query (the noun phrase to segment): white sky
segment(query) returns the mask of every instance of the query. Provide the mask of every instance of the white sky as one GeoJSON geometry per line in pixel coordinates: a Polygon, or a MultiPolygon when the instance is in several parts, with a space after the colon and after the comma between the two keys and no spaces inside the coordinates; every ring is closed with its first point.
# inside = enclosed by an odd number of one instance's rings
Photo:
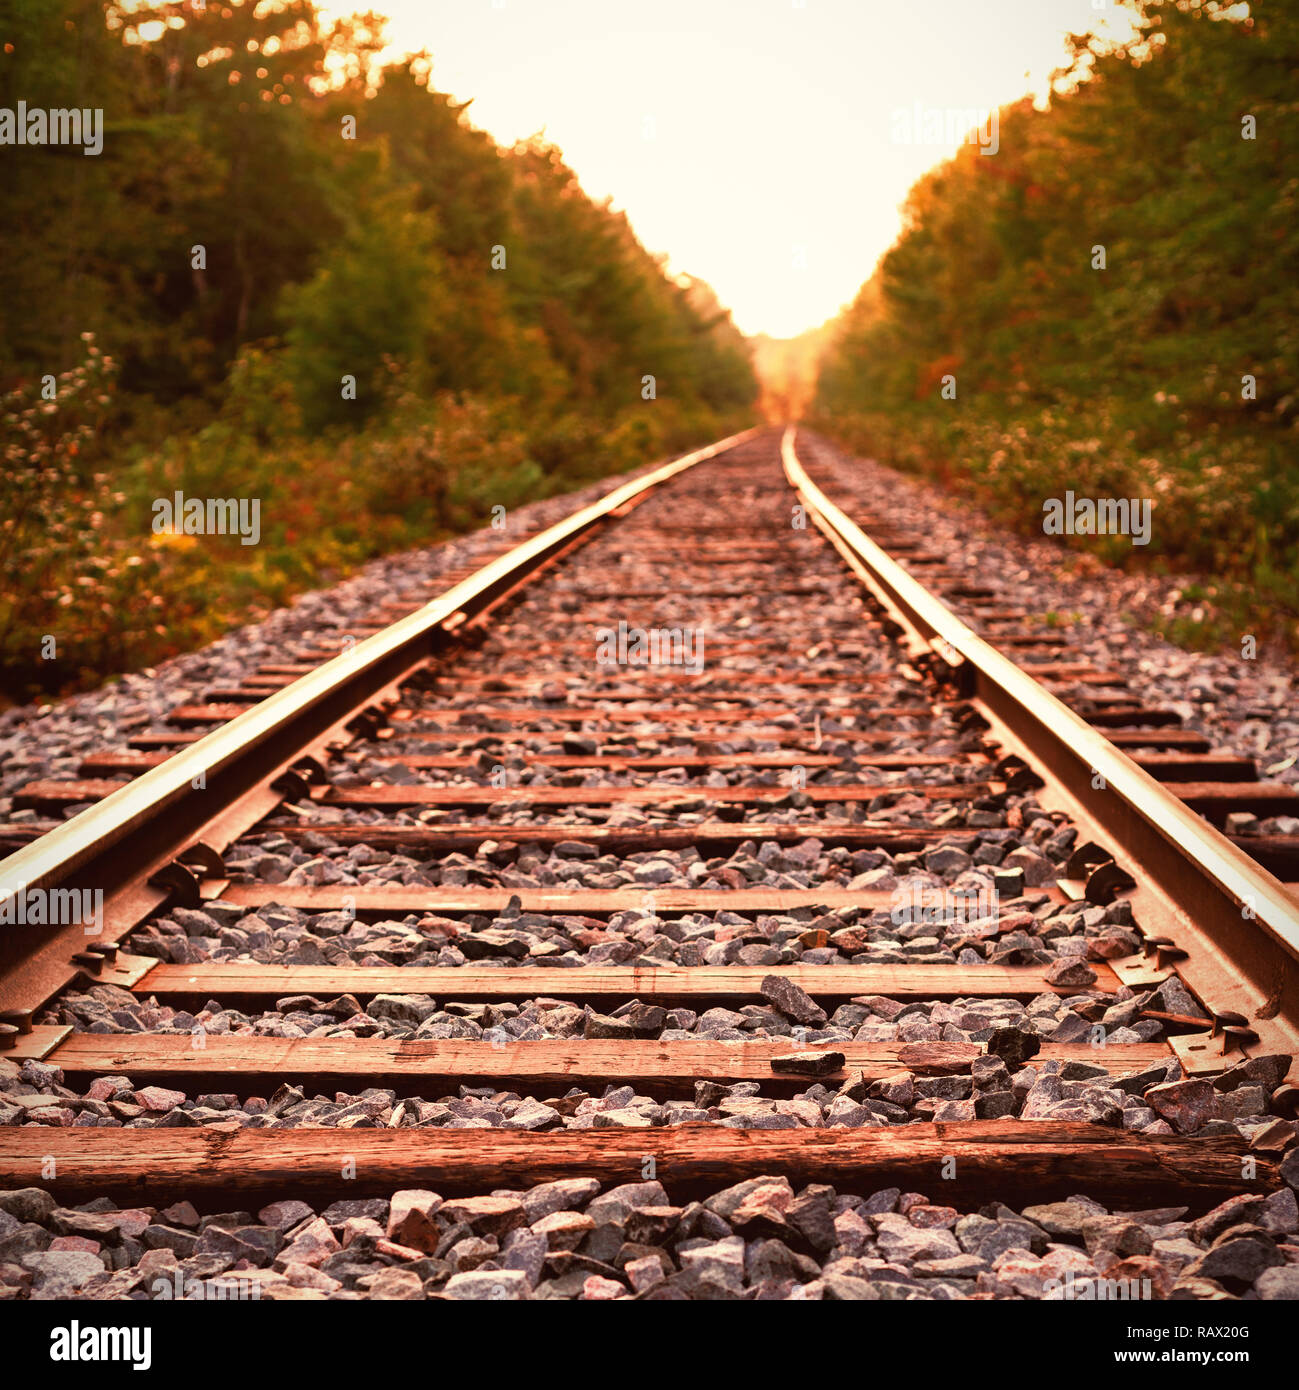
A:
{"type": "Polygon", "coordinates": [[[1046,89],[1048,74],[1063,62],[1065,33],[1128,26],[1113,0],[425,0],[336,0],[323,8],[336,15],[370,7],[391,17],[388,33],[396,53],[428,48],[434,87],[473,102],[469,118],[504,145],[544,129],[593,198],[613,197],[650,251],[668,253],[673,271],[687,271],[711,283],[744,332],[791,336],[828,318],[852,297],[899,232],[899,207],[917,177],[953,152],[955,144],[897,143],[895,111],[990,108],[1046,89]]]}

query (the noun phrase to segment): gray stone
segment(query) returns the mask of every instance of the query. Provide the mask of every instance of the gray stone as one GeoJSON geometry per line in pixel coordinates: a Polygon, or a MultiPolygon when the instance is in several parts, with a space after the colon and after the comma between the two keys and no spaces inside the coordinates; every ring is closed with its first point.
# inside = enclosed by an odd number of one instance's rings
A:
{"type": "Polygon", "coordinates": [[[798,1194],[785,1212],[786,1219],[798,1230],[813,1249],[825,1252],[835,1245],[835,1231],[832,1206],[833,1189],[823,1185],[811,1185],[798,1194]]]}
{"type": "Polygon", "coordinates": [[[1268,1096],[1262,1087],[1251,1085],[1244,1085],[1232,1090],[1217,1094],[1212,1118],[1231,1120],[1266,1115],[1268,1108],[1268,1096]]]}
{"type": "Polygon", "coordinates": [[[530,1294],[527,1276],[522,1270],[504,1269],[492,1271],[479,1270],[457,1273],[450,1278],[443,1292],[444,1298],[454,1301],[513,1301],[526,1300],[530,1294]]]}
{"type": "Polygon", "coordinates": [[[1173,974],[1156,989],[1145,1007],[1155,1011],[1180,1014],[1207,1020],[1207,1016],[1194,997],[1178,977],[1173,974]]]}
{"type": "Polygon", "coordinates": [[[1047,883],[1056,876],[1056,870],[1050,861],[1029,848],[1022,846],[1008,853],[1003,860],[1003,869],[1022,869],[1025,884],[1030,887],[1037,887],[1047,883]]]}
{"type": "Polygon", "coordinates": [[[548,1249],[547,1236],[525,1229],[517,1229],[508,1235],[504,1244],[502,1262],[506,1269],[523,1271],[530,1287],[534,1287],[540,1279],[548,1249]]]}
{"type": "Polygon", "coordinates": [[[1081,1239],[1084,1223],[1094,1215],[1088,1208],[1069,1202],[1058,1202],[1024,1208],[1023,1214],[1026,1219],[1041,1227],[1051,1236],[1081,1239]]]}
{"type": "Polygon", "coordinates": [[[0,1235],[0,1263],[18,1263],[28,1254],[37,1253],[47,1249],[54,1237],[45,1227],[34,1222],[25,1222],[0,1235]]]}
{"type": "Polygon", "coordinates": [[[1212,1241],[1232,1227],[1244,1224],[1252,1224],[1262,1216],[1265,1199],[1262,1195],[1244,1193],[1226,1200],[1192,1223],[1190,1234],[1200,1241],[1212,1241]]]}
{"type": "Polygon", "coordinates": [[[28,1187],[0,1192],[0,1211],[6,1212],[24,1222],[45,1223],[56,1205],[52,1196],[39,1188],[28,1187]]]}
{"type": "Polygon", "coordinates": [[[1264,1271],[1285,1264],[1284,1258],[1272,1243],[1265,1239],[1246,1238],[1234,1239],[1228,1238],[1212,1248],[1197,1261],[1187,1266],[1184,1272],[1185,1277],[1207,1278],[1232,1284],[1253,1284],[1264,1271]]]}
{"type": "Polygon", "coordinates": [[[809,1048],[802,1051],[770,1057],[770,1065],[773,1072],[814,1077],[827,1075],[842,1069],[846,1062],[845,1054],[835,1051],[809,1048]]]}
{"type": "Polygon", "coordinates": [[[624,1017],[638,1037],[659,1037],[667,1023],[667,1011],[661,1006],[642,1003],[638,1001],[627,1011],[624,1017]]]}
{"type": "Polygon", "coordinates": [[[751,1284],[789,1280],[800,1282],[815,1280],[821,1272],[815,1260],[791,1250],[781,1239],[769,1238],[752,1243],[748,1248],[745,1262],[748,1279],[751,1284]]]}
{"type": "MultiPolygon", "coordinates": [[[[189,1201],[180,1201],[158,1212],[158,1220],[166,1224],[188,1229],[198,1228],[200,1218],[198,1213],[189,1201]]],[[[289,1202],[278,1205],[301,1209],[301,1215],[296,1216],[287,1224],[292,1224],[310,1214],[310,1209],[302,1203],[289,1202]]],[[[259,1220],[265,1225],[274,1226],[274,1222],[266,1219],[265,1212],[273,1209],[267,1207],[259,1216],[259,1220]]]]}
{"type": "Polygon", "coordinates": [[[180,1258],[184,1258],[194,1253],[198,1238],[195,1232],[153,1223],[144,1231],[141,1238],[145,1246],[151,1249],[166,1249],[172,1251],[180,1258]]]}
{"type": "Polygon", "coordinates": [[[1123,1216],[1091,1216],[1083,1222],[1081,1234],[1088,1253],[1094,1255],[1101,1251],[1110,1251],[1119,1256],[1150,1254],[1153,1240],[1143,1226],[1123,1216]]]}
{"type": "Polygon", "coordinates": [[[1265,1229],[1274,1234],[1290,1234],[1299,1233],[1299,1203],[1296,1199],[1294,1191],[1283,1187],[1265,1199],[1262,1210],[1259,1215],[1259,1224],[1265,1229]]]}
{"type": "Polygon", "coordinates": [[[715,1242],[679,1250],[678,1255],[684,1283],[693,1290],[704,1292],[707,1285],[739,1292],[744,1284],[745,1243],[742,1237],[734,1236],[715,1242]]]}
{"type": "Polygon", "coordinates": [[[949,1230],[938,1228],[925,1229],[914,1227],[906,1217],[889,1212],[869,1218],[876,1231],[876,1239],[881,1251],[887,1259],[911,1263],[922,1260],[944,1259],[959,1256],[962,1252],[955,1236],[949,1230]]]}
{"type": "Polygon", "coordinates": [[[1065,988],[1088,988],[1098,980],[1097,972],[1080,957],[1060,957],[1050,965],[1044,973],[1044,978],[1047,983],[1065,988]]]}
{"type": "Polygon", "coordinates": [[[598,1112],[593,1117],[593,1128],[611,1128],[632,1129],[652,1127],[653,1121],[649,1115],[640,1109],[625,1108],[598,1112]]]}
{"type": "Polygon", "coordinates": [[[1291,1189],[1299,1189],[1299,1147],[1294,1147],[1286,1154],[1280,1165],[1279,1172],[1282,1179],[1291,1189]]]}
{"type": "Polygon", "coordinates": [[[320,1217],[332,1227],[340,1227],[349,1219],[361,1217],[369,1218],[385,1226],[389,1216],[389,1203],[387,1199],[378,1198],[366,1199],[342,1199],[325,1208],[320,1217]]]}
{"type": "Polygon", "coordinates": [[[964,850],[954,846],[941,845],[924,853],[923,860],[925,868],[932,873],[936,873],[942,876],[954,876],[969,868],[973,862],[970,855],[964,850]]]}
{"type": "Polygon", "coordinates": [[[25,1254],[20,1261],[22,1265],[34,1273],[36,1287],[40,1288],[50,1283],[56,1283],[74,1289],[79,1288],[92,1278],[105,1273],[105,1266],[99,1256],[79,1251],[47,1251],[25,1254]]]}
{"type": "Polygon", "coordinates": [[[635,1207],[667,1207],[671,1205],[667,1193],[662,1184],[656,1181],[620,1185],[591,1200],[585,1211],[598,1225],[612,1222],[621,1223],[635,1207]]]}
{"type": "Polygon", "coordinates": [[[225,1254],[236,1260],[246,1259],[256,1267],[268,1263],[283,1243],[283,1236],[266,1228],[251,1228],[263,1231],[267,1241],[254,1244],[235,1232],[215,1226],[209,1226],[199,1237],[194,1246],[194,1254],[225,1254]],[[272,1238],[278,1243],[275,1249],[267,1248],[272,1238]]]}
{"type": "Polygon", "coordinates": [[[975,1119],[992,1119],[1007,1118],[1014,1115],[1017,1102],[1012,1090],[982,1092],[976,1096],[973,1101],[975,1119]]]}
{"type": "Polygon", "coordinates": [[[599,1191],[600,1183],[591,1177],[560,1180],[536,1186],[521,1195],[526,1221],[531,1225],[554,1212],[579,1210],[599,1191]]]}
{"type": "Polygon", "coordinates": [[[1260,1298],[1268,1301],[1291,1300],[1299,1300],[1299,1266],[1293,1265],[1270,1267],[1257,1276],[1254,1287],[1260,1298]]]}
{"type": "Polygon", "coordinates": [[[422,1300],[424,1296],[423,1283],[420,1277],[412,1270],[394,1267],[385,1269],[370,1277],[365,1291],[371,1299],[383,1301],[401,1300],[406,1301],[422,1300]]]}
{"type": "Polygon", "coordinates": [[[526,1224],[523,1202],[514,1197],[488,1197],[456,1199],[444,1202],[439,1213],[450,1222],[461,1222],[469,1226],[476,1235],[490,1235],[499,1236],[526,1224]]]}
{"type": "Polygon", "coordinates": [[[1014,1027],[996,1028],[986,1042],[986,1053],[999,1057],[1011,1072],[1019,1071],[1028,1060],[1041,1050],[1041,1041],[1036,1034],[1014,1027]]]}
{"type": "Polygon", "coordinates": [[[729,1187],[705,1199],[703,1205],[706,1210],[727,1221],[740,1207],[757,1202],[783,1212],[789,1211],[794,1201],[794,1193],[788,1179],[782,1176],[760,1175],[729,1187]]]}
{"type": "Polygon", "coordinates": [[[822,1297],[834,1301],[877,1301],[884,1298],[883,1286],[851,1275],[835,1273],[823,1276],[822,1280],[818,1281],[822,1287],[822,1297]]]}
{"type": "Polygon", "coordinates": [[[774,975],[765,976],[759,985],[759,992],[786,1016],[796,1023],[816,1027],[824,1025],[827,1019],[825,1011],[796,983],[789,977],[774,975]]]}
{"type": "Polygon", "coordinates": [[[1215,1110],[1215,1093],[1212,1085],[1208,1080],[1190,1079],[1150,1087],[1145,1093],[1145,1102],[1173,1126],[1178,1133],[1194,1133],[1213,1118],[1215,1110]]]}
{"type": "Polygon", "coordinates": [[[1217,1076],[1212,1083],[1219,1091],[1231,1091],[1243,1086],[1260,1086],[1269,1093],[1281,1085],[1289,1071],[1292,1058],[1283,1054],[1269,1054],[1250,1058],[1217,1076]]]}
{"type": "Polygon", "coordinates": [[[634,1039],[637,1035],[635,1030],[629,1022],[592,1012],[586,1018],[583,1030],[583,1036],[588,1039],[627,1040],[634,1039]]]}
{"type": "Polygon", "coordinates": [[[936,1278],[976,1278],[987,1267],[981,1259],[974,1255],[961,1254],[939,1259],[918,1261],[913,1268],[917,1275],[936,1278]]]}

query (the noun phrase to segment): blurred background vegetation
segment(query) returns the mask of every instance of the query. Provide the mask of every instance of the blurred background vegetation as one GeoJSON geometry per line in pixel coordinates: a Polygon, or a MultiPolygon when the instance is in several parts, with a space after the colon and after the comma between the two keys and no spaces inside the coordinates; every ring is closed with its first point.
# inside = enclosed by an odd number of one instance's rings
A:
{"type": "Polygon", "coordinates": [[[1079,38],[1062,92],[1042,111],[1028,102],[1000,111],[1000,152],[988,157],[970,144],[915,185],[904,211],[904,233],[831,331],[808,420],[862,453],[953,487],[1007,522],[1041,535],[1042,501],[1065,494],[1153,498],[1153,539],[1139,552],[1124,537],[1074,539],[1107,560],[1210,575],[1196,592],[1200,621],[1177,620],[1171,635],[1191,646],[1237,641],[1245,631],[1299,638],[1299,7],[1291,0],[1254,0],[1248,7],[1153,0],[1145,5],[1145,41],[1118,51],[1079,38]],[[957,378],[956,399],[939,395],[944,374],[957,378]],[[1095,246],[1105,247],[1105,269],[1092,269],[1095,246]],[[1242,138],[1246,116],[1254,117],[1255,139],[1242,138]],[[1252,400],[1242,397],[1246,375],[1257,383],[1252,400]]]}
{"type": "Polygon", "coordinates": [[[480,525],[496,503],[511,507],[715,438],[751,423],[757,389],[746,344],[706,284],[668,274],[638,242],[623,216],[587,198],[557,150],[538,140],[502,150],[431,83],[428,56],[380,69],[381,20],[324,25],[309,0],[279,5],[158,3],[120,8],[107,0],[5,0],[0,7],[0,106],[104,108],[104,153],[87,158],[80,148],[6,146],[0,196],[0,423],[5,457],[0,496],[0,699],[67,691],[194,646],[375,555],[480,525]],[[153,536],[151,502],[179,490],[188,496],[261,498],[261,544],[242,548],[237,537],[153,536]],[[44,636],[56,638],[58,660],[41,659],[44,636]],[[342,398],[343,375],[356,377],[356,400],[342,398]],[[643,376],[656,377],[656,400],[642,399],[643,376]],[[43,399],[42,379],[54,377],[57,399],[43,399]]]}
{"type": "Polygon", "coordinates": [[[1135,551],[1125,537],[1076,537],[1071,543],[1111,562],[1203,577],[1162,623],[1175,641],[1208,647],[1252,632],[1299,642],[1299,104],[1299,6],[1289,1],[1139,0],[1145,39],[1122,49],[1080,37],[1046,110],[1025,102],[1001,110],[996,155],[968,144],[911,190],[900,238],[841,317],[791,340],[743,339],[705,283],[668,274],[616,212],[587,198],[558,151],[539,140],[502,150],[431,82],[428,55],[382,68],[380,19],[324,24],[308,0],[227,1],[195,11],[187,0],[0,0],[0,105],[103,107],[105,150],[5,147],[0,202],[0,433],[0,700],[75,689],[195,646],[374,556],[480,525],[488,514],[684,449],[751,423],[758,391],[768,420],[802,418],[854,449],[939,482],[1025,533],[1041,534],[1042,500],[1065,493],[1154,499],[1152,544],[1135,551]],[[152,535],[152,501],[178,490],[189,496],[261,498],[262,542],[152,535]],[[41,659],[44,636],[57,639],[58,661],[41,659]],[[641,399],[644,375],[656,377],[657,400],[641,399]],[[356,377],[357,399],[342,399],[342,376],[356,377]]]}

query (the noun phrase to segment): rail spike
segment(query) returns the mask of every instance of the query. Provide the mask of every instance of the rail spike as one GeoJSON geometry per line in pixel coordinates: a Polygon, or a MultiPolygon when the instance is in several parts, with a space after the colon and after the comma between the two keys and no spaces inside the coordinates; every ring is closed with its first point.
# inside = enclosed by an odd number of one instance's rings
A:
{"type": "Polygon", "coordinates": [[[200,907],[202,902],[201,887],[201,874],[177,858],[151,875],[148,881],[150,887],[167,891],[167,906],[200,907]]]}

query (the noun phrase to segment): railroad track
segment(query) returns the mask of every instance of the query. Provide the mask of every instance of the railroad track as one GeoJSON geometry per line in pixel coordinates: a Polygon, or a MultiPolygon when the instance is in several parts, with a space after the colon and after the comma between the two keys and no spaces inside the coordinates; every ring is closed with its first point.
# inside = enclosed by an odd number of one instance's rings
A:
{"type": "Polygon", "coordinates": [[[1080,660],[993,586],[927,550],[923,530],[867,535],[821,486],[796,434],[752,431],[643,475],[548,530],[508,541],[487,565],[382,607],[356,643],[311,642],[85,760],[77,779],[30,782],[14,800],[38,819],[0,827],[0,888],[21,920],[0,941],[0,1189],[40,1188],[56,1199],[11,1198],[25,1237],[0,1227],[0,1268],[26,1269],[48,1296],[140,1290],[140,1252],[171,1251],[181,1272],[247,1278],[272,1297],[1044,1297],[1066,1277],[1147,1280],[1148,1297],[1299,1296],[1299,1220],[1295,1217],[1299,920],[1295,837],[1224,835],[1231,813],[1291,814],[1299,797],[1131,692],[1124,674],[1080,660]]]}

